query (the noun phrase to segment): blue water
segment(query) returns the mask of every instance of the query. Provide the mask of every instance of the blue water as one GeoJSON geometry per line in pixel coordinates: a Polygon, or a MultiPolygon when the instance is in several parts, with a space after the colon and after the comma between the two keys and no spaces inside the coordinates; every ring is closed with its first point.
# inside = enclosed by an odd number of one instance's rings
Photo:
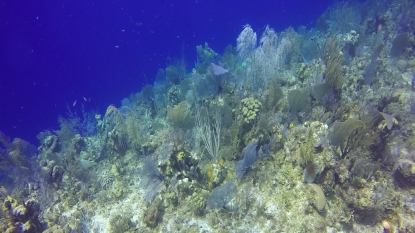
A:
{"type": "Polygon", "coordinates": [[[66,116],[68,105],[72,111],[80,112],[83,106],[86,111],[95,110],[103,114],[109,104],[120,105],[122,99],[133,93],[139,92],[145,84],[152,84],[158,68],[165,68],[169,59],[185,59],[189,73],[197,59],[196,46],[206,43],[218,53],[222,53],[227,45],[236,45],[236,38],[241,31],[243,25],[249,24],[260,34],[267,24],[278,32],[290,26],[295,29],[301,25],[313,27],[316,19],[324,12],[332,1],[309,1],[305,0],[283,1],[262,0],[258,1],[222,1],[216,0],[176,1],[172,0],[98,1],[79,0],[51,1],[0,1],[0,130],[12,138],[19,137],[38,145],[36,135],[43,130],[55,130],[59,128],[57,119],[59,115],[66,116]]]}

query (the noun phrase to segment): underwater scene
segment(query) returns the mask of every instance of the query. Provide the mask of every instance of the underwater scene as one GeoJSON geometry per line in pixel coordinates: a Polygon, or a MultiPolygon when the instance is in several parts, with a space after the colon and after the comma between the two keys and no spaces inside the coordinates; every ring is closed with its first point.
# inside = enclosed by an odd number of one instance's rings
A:
{"type": "Polygon", "coordinates": [[[59,128],[47,129],[37,133],[38,144],[25,140],[24,136],[10,137],[6,131],[0,131],[0,231],[9,233],[20,232],[70,233],[187,232],[281,232],[415,232],[415,5],[411,0],[333,2],[314,22],[312,27],[289,27],[278,31],[269,24],[258,30],[250,25],[235,25],[237,35],[223,51],[217,51],[208,43],[199,44],[191,53],[197,54],[197,60],[173,59],[155,72],[154,81],[131,93],[124,93],[124,98],[100,111],[74,107],[90,101],[87,97],[71,102],[58,118],[59,128]]]}

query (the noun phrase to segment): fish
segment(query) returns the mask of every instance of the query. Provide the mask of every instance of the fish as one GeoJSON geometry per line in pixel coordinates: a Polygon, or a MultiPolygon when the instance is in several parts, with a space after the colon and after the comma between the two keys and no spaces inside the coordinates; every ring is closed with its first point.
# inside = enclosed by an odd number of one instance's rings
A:
{"type": "Polygon", "coordinates": [[[77,101],[76,99],[73,103],[73,106],[75,106],[77,102],[77,101]]]}

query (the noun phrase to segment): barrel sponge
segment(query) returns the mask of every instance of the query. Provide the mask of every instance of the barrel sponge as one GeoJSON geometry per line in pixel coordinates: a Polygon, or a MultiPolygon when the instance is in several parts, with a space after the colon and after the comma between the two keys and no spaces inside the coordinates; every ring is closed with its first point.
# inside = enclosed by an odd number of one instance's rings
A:
{"type": "Polygon", "coordinates": [[[323,191],[319,185],[310,183],[312,184],[309,184],[312,188],[317,196],[317,200],[316,205],[318,211],[322,211],[325,207],[326,203],[326,199],[323,191]]]}

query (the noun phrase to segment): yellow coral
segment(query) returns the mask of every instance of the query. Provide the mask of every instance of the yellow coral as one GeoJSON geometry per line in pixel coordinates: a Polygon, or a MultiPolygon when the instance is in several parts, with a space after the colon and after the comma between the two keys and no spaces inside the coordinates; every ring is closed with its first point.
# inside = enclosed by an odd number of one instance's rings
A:
{"type": "Polygon", "coordinates": [[[245,123],[250,123],[255,120],[259,112],[262,105],[260,102],[252,97],[248,97],[241,100],[242,105],[241,108],[241,112],[243,116],[245,123]]]}
{"type": "Polygon", "coordinates": [[[111,167],[111,172],[114,176],[118,177],[116,176],[119,176],[119,172],[118,168],[114,163],[111,167]]]}
{"type": "Polygon", "coordinates": [[[289,126],[290,131],[294,129],[294,124],[292,123],[290,123],[289,126]]]}
{"type": "Polygon", "coordinates": [[[213,164],[211,164],[208,169],[207,173],[207,177],[208,185],[210,186],[214,183],[215,179],[214,168],[213,164]]]}
{"type": "Polygon", "coordinates": [[[12,210],[18,206],[18,201],[13,198],[9,196],[7,196],[4,201],[3,206],[3,211],[6,212],[12,210]]]}
{"type": "Polygon", "coordinates": [[[172,171],[171,165],[169,160],[168,162],[167,160],[167,162],[166,173],[165,171],[166,175],[171,175],[172,171]]]}
{"type": "Polygon", "coordinates": [[[184,159],[185,155],[186,154],[182,151],[178,153],[177,157],[177,161],[182,161],[184,159]]]}
{"type": "Polygon", "coordinates": [[[16,227],[10,225],[10,227],[9,225],[5,232],[6,233],[11,233],[16,232],[17,228],[16,230],[16,227]]]}
{"type": "Polygon", "coordinates": [[[123,189],[119,187],[118,187],[114,189],[113,192],[113,193],[117,199],[118,198],[121,197],[123,193],[123,189]]]}

